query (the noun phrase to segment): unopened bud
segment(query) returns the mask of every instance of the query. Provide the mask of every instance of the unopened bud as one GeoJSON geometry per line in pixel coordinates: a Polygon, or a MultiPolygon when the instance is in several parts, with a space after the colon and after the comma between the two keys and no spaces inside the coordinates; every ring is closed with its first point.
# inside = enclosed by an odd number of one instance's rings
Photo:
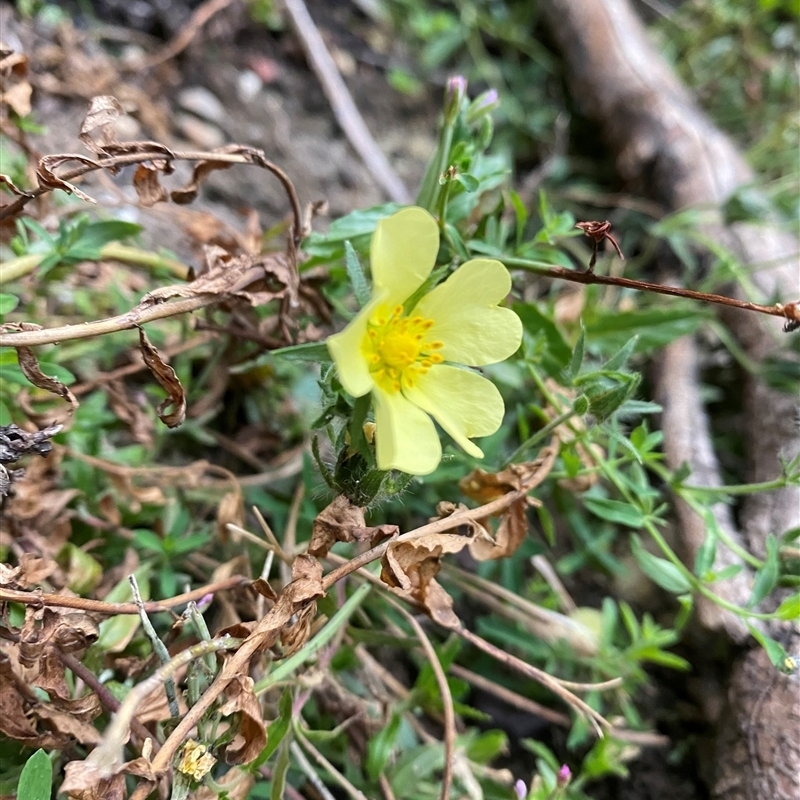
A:
{"type": "Polygon", "coordinates": [[[557,775],[557,784],[559,787],[563,787],[567,785],[571,780],[572,774],[570,768],[565,764],[559,768],[557,775]]]}
{"type": "Polygon", "coordinates": [[[500,106],[500,101],[498,93],[495,89],[490,89],[478,96],[470,105],[466,113],[466,120],[468,124],[474,124],[483,117],[489,115],[500,106]]]}
{"type": "Polygon", "coordinates": [[[458,116],[467,92],[467,79],[462,76],[455,76],[448,79],[445,96],[444,109],[445,124],[450,125],[454,124],[458,116]]]}

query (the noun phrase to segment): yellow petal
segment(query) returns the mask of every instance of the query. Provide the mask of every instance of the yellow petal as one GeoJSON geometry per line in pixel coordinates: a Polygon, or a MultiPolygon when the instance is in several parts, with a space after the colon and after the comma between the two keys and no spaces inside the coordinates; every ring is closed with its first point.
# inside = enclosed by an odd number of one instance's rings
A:
{"type": "Polygon", "coordinates": [[[416,207],[408,207],[379,222],[371,240],[370,259],[374,294],[385,293],[390,304],[402,303],[419,288],[432,271],[439,248],[439,231],[435,220],[426,210],[416,207]]]}
{"type": "Polygon", "coordinates": [[[407,398],[432,416],[451,437],[469,454],[478,458],[484,457],[482,452],[469,438],[489,435],[497,431],[501,425],[504,413],[504,404],[500,392],[489,380],[473,372],[446,365],[433,366],[429,372],[418,379],[413,389],[403,391],[407,398]]]}
{"type": "Polygon", "coordinates": [[[480,366],[505,360],[518,349],[522,335],[522,325],[518,316],[512,310],[496,306],[510,293],[511,279],[505,266],[498,261],[489,259],[473,259],[462,265],[448,279],[422,298],[412,313],[435,320],[428,338],[443,341],[445,346],[439,351],[445,360],[471,366],[480,366]]]}
{"type": "Polygon", "coordinates": [[[425,475],[434,471],[441,460],[441,443],[433,422],[423,410],[412,403],[399,393],[390,394],[376,387],[373,394],[376,427],[375,432],[377,465],[380,470],[396,469],[411,475],[425,475]]]}
{"type": "Polygon", "coordinates": [[[362,352],[362,343],[364,339],[369,318],[382,301],[381,297],[373,296],[372,300],[366,305],[344,330],[328,338],[326,343],[336,366],[338,376],[345,391],[353,397],[359,397],[370,392],[375,383],[370,374],[367,362],[362,352]]]}

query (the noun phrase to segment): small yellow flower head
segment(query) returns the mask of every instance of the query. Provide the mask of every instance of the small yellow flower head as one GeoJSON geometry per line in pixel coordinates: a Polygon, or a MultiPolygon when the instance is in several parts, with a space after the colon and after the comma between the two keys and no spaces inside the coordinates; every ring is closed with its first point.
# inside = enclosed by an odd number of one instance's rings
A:
{"type": "Polygon", "coordinates": [[[189,740],[183,747],[181,759],[178,765],[178,770],[196,781],[202,780],[205,776],[213,767],[217,760],[208,750],[207,746],[194,740],[189,740]]]}
{"type": "Polygon", "coordinates": [[[424,296],[406,314],[405,303],[430,275],[439,249],[439,228],[431,215],[425,209],[410,206],[379,222],[371,241],[372,298],[345,330],[329,338],[327,343],[344,390],[355,397],[373,393],[377,466],[382,470],[396,469],[409,474],[425,475],[435,470],[441,459],[441,444],[431,417],[469,454],[479,458],[484,454],[469,438],[491,435],[500,427],[505,408],[498,389],[484,377],[454,365],[477,367],[503,361],[518,349],[522,334],[522,323],[513,311],[497,306],[510,292],[511,280],[507,270],[498,260],[474,259],[465,263],[446,280],[424,296]]]}

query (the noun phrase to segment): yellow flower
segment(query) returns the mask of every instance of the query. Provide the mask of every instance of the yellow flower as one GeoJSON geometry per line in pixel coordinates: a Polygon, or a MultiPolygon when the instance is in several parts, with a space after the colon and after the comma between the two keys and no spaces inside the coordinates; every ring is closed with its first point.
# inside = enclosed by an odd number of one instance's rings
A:
{"type": "Polygon", "coordinates": [[[216,763],[217,759],[209,752],[207,746],[190,738],[183,747],[182,755],[178,767],[179,771],[197,781],[202,780],[205,776],[213,767],[216,763]]]}
{"type": "Polygon", "coordinates": [[[441,444],[431,417],[470,455],[480,458],[484,454],[469,438],[491,435],[500,427],[504,411],[503,399],[495,386],[482,376],[453,364],[477,367],[502,361],[517,351],[522,335],[522,323],[513,311],[497,306],[510,292],[511,280],[505,265],[490,259],[472,259],[463,265],[409,309],[404,306],[431,273],[439,248],[439,228],[431,215],[425,209],[410,206],[379,222],[371,241],[372,298],[345,330],[327,340],[343,388],[355,398],[372,393],[376,427],[375,434],[377,465],[380,470],[396,469],[409,474],[425,475],[435,470],[441,459],[441,444]]]}

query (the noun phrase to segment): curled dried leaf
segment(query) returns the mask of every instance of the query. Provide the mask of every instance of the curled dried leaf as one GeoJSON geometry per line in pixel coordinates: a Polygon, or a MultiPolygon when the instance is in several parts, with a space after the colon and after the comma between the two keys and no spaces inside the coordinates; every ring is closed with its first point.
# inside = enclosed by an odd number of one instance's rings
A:
{"type": "Polygon", "coordinates": [[[33,350],[29,347],[17,347],[18,362],[21,370],[25,376],[34,386],[59,396],[69,403],[69,414],[73,413],[79,405],[77,400],[68,387],[55,378],[45,375],[41,370],[33,350]]]}
{"type": "Polygon", "coordinates": [[[0,174],[0,184],[7,186],[11,193],[18,196],[31,197],[31,193],[20,189],[16,186],[9,176],[5,174],[0,174]]]}
{"type": "Polygon", "coordinates": [[[231,162],[223,161],[204,160],[198,162],[195,166],[191,177],[189,181],[184,187],[174,190],[170,193],[171,198],[176,204],[183,205],[193,202],[197,197],[201,183],[206,179],[212,171],[226,169],[232,166],[231,162]]]}
{"type": "Polygon", "coordinates": [[[223,755],[227,764],[244,764],[254,760],[266,745],[266,730],[259,701],[254,692],[254,680],[247,675],[234,677],[225,689],[227,701],[219,711],[226,716],[237,714],[237,721],[235,727],[236,735],[233,741],[224,749],[223,755]]]}
{"type": "Polygon", "coordinates": [[[512,464],[499,473],[489,473],[481,469],[474,470],[460,481],[459,487],[464,494],[480,503],[485,504],[513,491],[530,491],[543,482],[552,469],[558,452],[557,446],[553,444],[542,449],[535,461],[518,464],[512,464]]]}
{"type": "Polygon", "coordinates": [[[174,370],[163,361],[157,349],[153,346],[141,326],[139,330],[141,352],[146,365],[163,389],[168,393],[169,397],[160,403],[157,409],[158,418],[171,428],[181,425],[185,418],[186,410],[186,399],[184,390],[174,370]],[[167,415],[165,411],[171,404],[174,410],[167,415]]]}
{"type": "Polygon", "coordinates": [[[108,145],[118,142],[113,126],[115,121],[124,113],[119,102],[113,96],[103,95],[92,98],[89,109],[80,127],[79,138],[86,148],[96,154],[106,154],[108,145]]]}
{"type": "Polygon", "coordinates": [[[321,512],[314,521],[312,527],[312,535],[308,548],[308,554],[323,558],[335,542],[368,542],[370,547],[374,547],[381,541],[396,534],[399,529],[394,525],[383,525],[375,527],[366,527],[364,509],[354,505],[345,496],[339,496],[321,512]]]}
{"type": "Polygon", "coordinates": [[[72,154],[60,154],[58,155],[48,155],[41,158],[38,163],[37,174],[37,179],[40,186],[45,189],[60,189],[75,196],[84,201],[96,204],[95,200],[80,190],[74,185],[62,179],[55,174],[54,170],[63,164],[74,160],[89,166],[98,167],[97,163],[91,159],[80,155],[72,154]]]}
{"type": "Polygon", "coordinates": [[[157,202],[166,201],[168,198],[168,194],[161,184],[159,178],[160,169],[144,164],[140,164],[135,171],[132,181],[140,202],[143,206],[148,207],[155,205],[157,202]]]}

